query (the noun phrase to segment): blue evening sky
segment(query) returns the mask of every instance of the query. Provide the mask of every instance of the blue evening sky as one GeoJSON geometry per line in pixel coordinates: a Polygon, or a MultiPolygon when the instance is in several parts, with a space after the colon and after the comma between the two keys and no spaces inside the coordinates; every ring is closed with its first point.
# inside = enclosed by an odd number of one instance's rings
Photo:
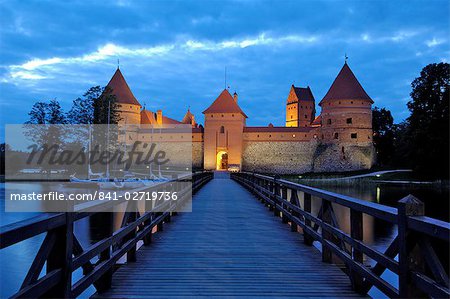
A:
{"type": "Polygon", "coordinates": [[[443,1],[170,1],[0,1],[0,139],[4,136],[4,125],[8,123],[22,123],[27,120],[27,114],[35,101],[57,98],[67,110],[72,101],[90,87],[96,85],[105,86],[116,69],[118,57],[121,69],[137,99],[150,110],[163,109],[165,115],[180,120],[189,106],[199,122],[203,122],[202,112],[218,95],[224,87],[224,70],[227,66],[230,92],[238,91],[240,105],[249,117],[247,125],[284,125],[285,103],[291,84],[311,87],[317,103],[322,99],[344,62],[344,54],[349,55],[348,63],[367,92],[374,100],[376,106],[386,107],[392,111],[397,123],[409,115],[405,104],[409,100],[410,84],[426,64],[449,60],[449,1],[443,1]]]}

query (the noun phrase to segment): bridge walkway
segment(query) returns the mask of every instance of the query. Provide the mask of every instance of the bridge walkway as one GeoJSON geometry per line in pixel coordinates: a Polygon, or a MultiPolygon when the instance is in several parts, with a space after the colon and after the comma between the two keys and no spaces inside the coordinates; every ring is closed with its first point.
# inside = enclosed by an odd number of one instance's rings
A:
{"type": "Polygon", "coordinates": [[[164,226],[164,231],[154,235],[152,244],[142,247],[137,253],[137,262],[120,267],[113,276],[112,288],[104,293],[94,295],[98,298],[194,297],[205,296],[220,296],[229,297],[246,296],[261,297],[265,296],[286,297],[358,297],[359,295],[352,290],[349,279],[336,265],[321,263],[321,255],[315,248],[304,245],[301,234],[294,233],[258,201],[254,196],[225,174],[219,174],[193,196],[193,213],[181,213],[164,226]]]}

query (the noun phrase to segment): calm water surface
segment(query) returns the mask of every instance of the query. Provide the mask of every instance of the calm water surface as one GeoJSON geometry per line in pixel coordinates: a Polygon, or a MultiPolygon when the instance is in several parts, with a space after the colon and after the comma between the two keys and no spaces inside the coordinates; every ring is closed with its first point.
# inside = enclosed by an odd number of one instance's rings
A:
{"type": "MultiPolygon", "coordinates": [[[[426,215],[448,221],[449,213],[449,195],[448,188],[438,188],[434,186],[417,186],[369,184],[355,181],[355,183],[342,185],[323,184],[316,182],[307,184],[338,193],[390,206],[396,207],[397,201],[409,194],[413,194],[425,203],[426,215]]],[[[43,234],[0,251],[0,297],[6,297],[16,292],[20,286],[44,237],[43,234]]],[[[375,219],[364,214],[364,241],[376,248],[383,251],[396,235],[396,226],[375,219]]],[[[102,228],[97,225],[95,219],[85,218],[75,223],[75,235],[85,248],[93,243],[102,228]]],[[[5,206],[4,193],[5,183],[0,183],[0,225],[12,223],[32,217],[38,213],[5,213],[5,206]]],[[[349,210],[338,206],[333,206],[341,228],[345,231],[349,231],[349,210]]],[[[23,184],[15,186],[20,190],[31,188],[35,190],[39,187],[39,183],[23,184]]],[[[397,278],[394,274],[387,272],[382,277],[396,286],[397,278]]],[[[95,288],[91,287],[79,297],[87,297],[95,292],[95,288]]],[[[313,212],[317,213],[320,206],[320,200],[313,201],[313,212]]],[[[369,294],[374,297],[383,297],[383,295],[373,288],[369,294]]],[[[74,280],[78,280],[81,276],[81,268],[74,273],[74,280]]],[[[115,224],[116,230],[120,225],[116,219],[115,224]]]]}

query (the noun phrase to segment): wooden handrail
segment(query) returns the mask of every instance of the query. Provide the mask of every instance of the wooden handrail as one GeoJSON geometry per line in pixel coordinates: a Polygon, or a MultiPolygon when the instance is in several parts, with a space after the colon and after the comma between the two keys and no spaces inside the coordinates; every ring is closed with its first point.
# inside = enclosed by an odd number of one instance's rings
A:
{"type": "MultiPolygon", "coordinates": [[[[133,261],[138,241],[144,240],[144,245],[148,245],[155,227],[162,231],[163,224],[176,214],[176,208],[182,205],[187,197],[213,178],[213,172],[198,172],[142,189],[143,190],[166,190],[177,191],[178,196],[177,203],[166,201],[150,210],[140,215],[137,210],[128,211],[124,213],[123,226],[87,248],[83,249],[74,234],[73,223],[77,220],[95,215],[107,215],[112,213],[101,213],[102,210],[107,210],[113,206],[128,201],[104,201],[98,204],[85,205],[75,212],[57,213],[46,213],[18,222],[0,227],[0,249],[12,246],[22,241],[46,232],[46,237],[41,245],[21,287],[12,297],[76,297],[91,285],[96,286],[98,293],[110,288],[111,278],[116,262],[127,253],[129,263],[133,261]],[[83,266],[83,277],[72,285],[72,272],[83,266]],[[44,264],[47,263],[47,271],[45,275],[38,279],[44,264]],[[93,264],[91,260],[96,256],[100,257],[97,263],[93,264]]],[[[104,223],[105,227],[113,227],[112,217],[108,217],[110,222],[104,223]]]]}
{"type": "Polygon", "coordinates": [[[373,285],[390,297],[423,297],[428,295],[437,296],[450,296],[448,275],[432,246],[431,239],[443,241],[448,245],[450,232],[450,223],[428,217],[423,215],[424,208],[422,202],[410,195],[399,201],[399,208],[395,208],[296,183],[270,176],[247,172],[231,173],[232,178],[255,194],[267,206],[285,223],[290,222],[292,232],[297,230],[297,226],[302,228],[305,244],[312,245],[312,240],[320,242],[322,246],[322,261],[331,263],[333,255],[344,263],[354,289],[363,294],[367,293],[373,285]],[[398,235],[383,253],[371,247],[363,242],[362,213],[398,226],[398,235]],[[350,209],[350,234],[339,228],[339,224],[331,204],[342,206],[350,209]],[[387,268],[399,276],[400,284],[398,289],[380,277],[387,268]],[[321,201],[321,208],[316,216],[311,212],[311,198],[321,201]],[[369,257],[377,263],[370,268],[363,264],[364,256],[369,257]],[[414,248],[419,248],[426,257],[425,261],[418,256],[418,251],[414,248]],[[304,193],[303,208],[299,199],[298,192],[304,193]],[[288,191],[292,196],[288,200],[288,191]],[[394,259],[399,254],[399,261],[394,259]]]}

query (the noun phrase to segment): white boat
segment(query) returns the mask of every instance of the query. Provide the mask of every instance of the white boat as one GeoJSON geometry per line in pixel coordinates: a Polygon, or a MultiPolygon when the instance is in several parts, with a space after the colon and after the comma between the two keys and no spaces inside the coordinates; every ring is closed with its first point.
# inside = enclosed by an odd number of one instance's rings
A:
{"type": "Polygon", "coordinates": [[[124,188],[125,184],[126,183],[116,180],[112,180],[114,181],[102,181],[97,183],[99,188],[101,189],[108,190],[113,190],[120,189],[124,188]]]}

